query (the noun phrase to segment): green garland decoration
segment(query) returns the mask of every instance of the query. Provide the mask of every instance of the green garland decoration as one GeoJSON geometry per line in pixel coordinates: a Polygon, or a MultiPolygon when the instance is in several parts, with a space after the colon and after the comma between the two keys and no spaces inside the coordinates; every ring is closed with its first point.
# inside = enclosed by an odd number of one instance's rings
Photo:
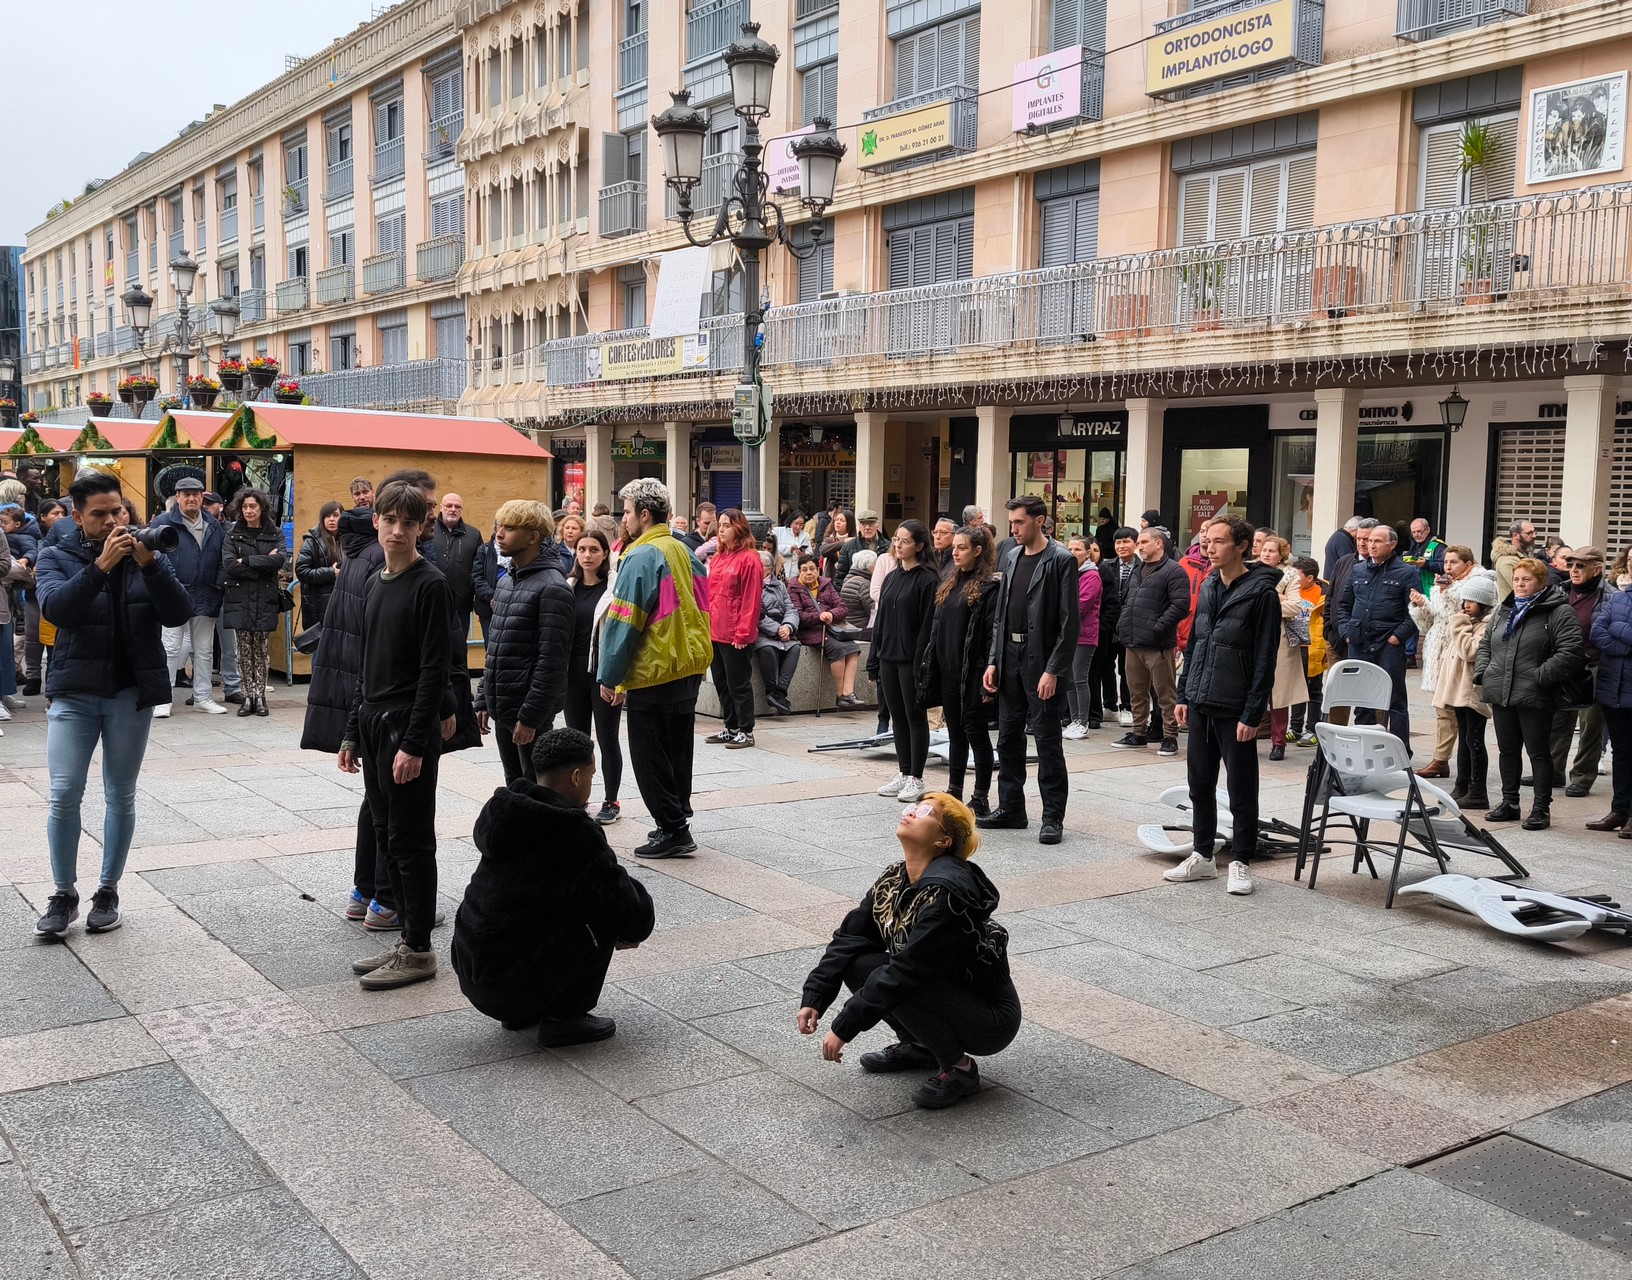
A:
{"type": "Polygon", "coordinates": [[[13,457],[29,454],[47,454],[53,451],[51,446],[40,436],[33,423],[29,423],[24,429],[20,437],[8,450],[8,455],[13,457]]]}
{"type": "Polygon", "coordinates": [[[73,452],[83,452],[92,450],[105,451],[112,450],[114,446],[100,432],[93,419],[88,419],[85,426],[69,448],[73,452]]]}
{"type": "Polygon", "coordinates": [[[262,436],[257,433],[253,410],[246,404],[239,411],[234,418],[228,435],[218,447],[232,449],[241,447],[247,444],[249,448],[265,450],[275,448],[278,442],[274,433],[262,436]]]}
{"type": "Polygon", "coordinates": [[[178,449],[183,447],[178,437],[176,422],[172,414],[166,413],[161,421],[160,431],[151,447],[155,449],[178,449]]]}

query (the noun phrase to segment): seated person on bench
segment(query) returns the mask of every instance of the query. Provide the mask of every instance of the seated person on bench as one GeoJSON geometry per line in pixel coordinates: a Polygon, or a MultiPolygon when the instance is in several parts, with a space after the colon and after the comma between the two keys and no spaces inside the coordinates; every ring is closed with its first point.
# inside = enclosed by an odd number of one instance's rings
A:
{"type": "Polygon", "coordinates": [[[592,739],[575,729],[559,728],[540,735],[532,747],[537,784],[521,778],[494,793],[476,820],[473,838],[482,855],[456,917],[451,957],[464,994],[479,1011],[516,1031],[537,1024],[539,1044],[554,1047],[605,1039],[615,1034],[614,1020],[593,1015],[615,949],[631,949],[649,937],[656,921],[650,895],[616,860],[601,829],[586,810],[596,767],[592,739]]]}
{"type": "Polygon", "coordinates": [[[905,859],[888,868],[838,928],[824,956],[806,980],[796,1026],[809,1036],[844,984],[852,991],[821,1045],[824,1059],[841,1062],[843,1045],[882,1020],[894,1030],[900,1042],[861,1055],[861,1066],[869,1072],[891,1072],[927,1067],[936,1071],[911,1094],[915,1104],[931,1110],[947,1107],[979,1091],[979,1071],[969,1053],[994,1054],[1009,1046],[1022,1021],[1020,1001],[1008,971],[1006,930],[991,921],[1000,896],[986,875],[970,862],[980,843],[971,809],[945,793],[931,793],[904,813],[896,830],[905,859]]]}

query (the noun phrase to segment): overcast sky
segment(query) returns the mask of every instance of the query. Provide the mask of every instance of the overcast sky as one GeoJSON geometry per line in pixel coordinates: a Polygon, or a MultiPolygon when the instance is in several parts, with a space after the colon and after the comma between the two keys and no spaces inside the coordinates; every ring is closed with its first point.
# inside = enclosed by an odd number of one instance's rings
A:
{"type": "Polygon", "coordinates": [[[283,73],[285,54],[311,56],[371,17],[380,0],[277,0],[272,5],[243,7],[195,0],[0,0],[0,41],[6,53],[0,83],[0,244],[25,244],[28,231],[43,221],[46,211],[64,197],[78,198],[89,180],[113,176],[141,151],[155,151],[217,103],[232,104],[283,73]]]}

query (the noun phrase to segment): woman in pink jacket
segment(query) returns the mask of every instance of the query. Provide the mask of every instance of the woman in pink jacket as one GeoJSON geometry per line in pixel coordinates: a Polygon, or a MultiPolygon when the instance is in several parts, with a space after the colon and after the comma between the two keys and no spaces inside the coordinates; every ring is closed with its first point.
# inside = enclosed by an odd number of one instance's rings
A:
{"type": "Polygon", "coordinates": [[[717,534],[719,550],[708,560],[708,584],[711,637],[714,655],[710,674],[721,704],[725,728],[705,740],[735,750],[754,746],[755,711],[752,678],[753,651],[760,619],[763,571],[755,540],[742,511],[732,508],[720,515],[717,534]]]}
{"type": "Polygon", "coordinates": [[[1067,699],[1070,717],[1062,736],[1069,739],[1081,739],[1087,736],[1091,705],[1091,671],[1094,655],[1099,642],[1100,616],[1103,582],[1091,554],[1094,544],[1084,536],[1073,536],[1068,545],[1079,566],[1078,580],[1080,628],[1067,699]]]}

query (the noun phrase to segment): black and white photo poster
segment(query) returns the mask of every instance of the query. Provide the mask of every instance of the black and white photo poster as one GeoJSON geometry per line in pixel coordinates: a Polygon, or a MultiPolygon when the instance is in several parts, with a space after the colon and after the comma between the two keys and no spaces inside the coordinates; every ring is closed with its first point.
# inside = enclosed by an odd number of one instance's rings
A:
{"type": "Polygon", "coordinates": [[[1626,102],[1628,74],[1624,72],[1531,90],[1527,175],[1530,182],[1535,183],[1621,170],[1624,161],[1626,102]]]}

